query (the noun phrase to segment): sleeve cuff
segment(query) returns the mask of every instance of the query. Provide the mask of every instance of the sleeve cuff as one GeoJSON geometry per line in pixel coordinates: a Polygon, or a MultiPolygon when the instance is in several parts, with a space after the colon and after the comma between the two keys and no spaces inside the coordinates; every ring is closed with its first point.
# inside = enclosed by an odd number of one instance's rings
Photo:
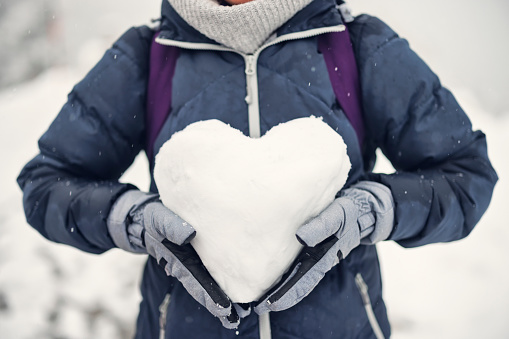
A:
{"type": "Polygon", "coordinates": [[[121,195],[116,201],[112,207],[112,208],[107,219],[107,223],[108,231],[112,239],[116,246],[126,251],[134,253],[146,253],[146,250],[132,244],[129,240],[129,236],[127,228],[128,226],[128,217],[130,212],[151,201],[157,200],[160,197],[156,194],[142,192],[138,190],[129,190],[121,195]]]}

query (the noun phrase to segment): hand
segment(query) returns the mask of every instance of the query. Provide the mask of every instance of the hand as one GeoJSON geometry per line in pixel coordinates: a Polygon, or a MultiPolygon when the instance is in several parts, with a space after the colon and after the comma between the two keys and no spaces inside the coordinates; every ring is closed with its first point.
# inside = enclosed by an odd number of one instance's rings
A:
{"type": "Polygon", "coordinates": [[[259,314],[271,311],[279,311],[287,309],[295,305],[311,292],[329,270],[336,265],[361,243],[372,244],[387,238],[392,230],[394,221],[393,207],[394,203],[389,189],[383,185],[372,182],[362,182],[341,192],[341,196],[333,201],[324,211],[304,225],[299,228],[296,234],[298,240],[305,246],[281,281],[259,301],[254,310],[259,314]]]}
{"type": "MultiPolygon", "coordinates": [[[[140,209],[131,212],[132,220],[132,225],[144,225],[139,238],[144,240],[144,244],[147,250],[165,270],[167,274],[173,276],[179,280],[194,299],[207,308],[212,314],[220,319],[224,327],[231,328],[237,328],[240,321],[239,312],[245,317],[245,310],[233,304],[207,271],[195,250],[189,243],[196,233],[193,227],[163,205],[160,201],[147,203],[140,209]]],[[[128,227],[131,237],[139,232],[140,227],[128,227]]]]}
{"type": "Polygon", "coordinates": [[[196,252],[189,242],[193,239],[196,233],[193,227],[179,217],[160,202],[157,195],[148,194],[133,190],[125,193],[119,199],[110,213],[108,227],[117,246],[133,252],[146,252],[156,259],[159,265],[163,267],[167,275],[171,275],[179,280],[194,299],[206,308],[210,313],[219,318],[225,328],[237,328],[240,322],[240,317],[248,316],[250,309],[244,309],[238,305],[234,305],[210,275],[196,252]],[[115,220],[122,220],[123,214],[127,230],[124,225],[124,234],[119,235],[114,229],[115,220]]]}

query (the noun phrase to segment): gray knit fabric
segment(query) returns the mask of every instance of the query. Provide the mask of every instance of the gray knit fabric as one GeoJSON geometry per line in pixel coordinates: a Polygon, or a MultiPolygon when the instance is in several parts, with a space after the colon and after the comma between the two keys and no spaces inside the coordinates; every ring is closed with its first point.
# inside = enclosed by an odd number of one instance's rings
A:
{"type": "Polygon", "coordinates": [[[313,0],[255,0],[242,4],[230,6],[221,6],[217,0],[168,0],[177,13],[190,25],[209,38],[244,54],[253,54],[273,33],[277,29],[313,0]]]}

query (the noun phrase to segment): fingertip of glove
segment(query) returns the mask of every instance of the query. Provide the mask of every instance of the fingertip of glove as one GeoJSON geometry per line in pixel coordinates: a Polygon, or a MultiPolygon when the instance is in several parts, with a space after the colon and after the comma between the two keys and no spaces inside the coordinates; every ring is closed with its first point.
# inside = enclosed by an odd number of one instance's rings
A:
{"type": "Polygon", "coordinates": [[[324,227],[320,220],[314,218],[305,224],[299,227],[295,234],[297,239],[302,246],[313,247],[315,246],[322,240],[319,234],[321,229],[324,227]]]}
{"type": "Polygon", "coordinates": [[[236,323],[238,324],[240,319],[237,313],[233,307],[232,309],[232,313],[228,316],[226,317],[230,324],[234,324],[236,323]]]}
{"type": "Polygon", "coordinates": [[[182,245],[184,245],[188,244],[194,239],[196,235],[196,231],[195,230],[183,241],[182,245]]]}
{"type": "Polygon", "coordinates": [[[308,245],[298,234],[294,235],[296,236],[297,240],[300,244],[304,246],[308,246],[308,245]]]}
{"type": "Polygon", "coordinates": [[[220,317],[221,322],[223,326],[224,327],[228,329],[237,329],[240,324],[240,318],[234,309],[233,307],[232,309],[232,313],[228,314],[230,315],[220,317]]]}
{"type": "Polygon", "coordinates": [[[317,239],[315,234],[311,232],[308,232],[308,230],[303,228],[300,228],[295,235],[297,239],[298,242],[305,247],[313,247],[317,245],[320,241],[317,239]]]}

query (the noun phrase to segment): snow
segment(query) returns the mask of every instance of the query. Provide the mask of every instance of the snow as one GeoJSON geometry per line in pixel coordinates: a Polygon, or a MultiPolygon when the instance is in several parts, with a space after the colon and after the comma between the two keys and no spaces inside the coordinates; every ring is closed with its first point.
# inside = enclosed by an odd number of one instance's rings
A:
{"type": "Polygon", "coordinates": [[[509,30],[509,22],[506,18],[509,11],[509,2],[501,0],[486,0],[481,3],[473,1],[455,0],[437,0],[419,1],[397,0],[348,0],[354,14],[367,13],[380,17],[402,37],[408,40],[412,49],[425,58],[430,67],[438,74],[443,82],[449,86],[470,88],[476,90],[476,97],[481,100],[490,113],[503,114],[507,112],[507,103],[504,96],[509,90],[509,69],[506,65],[509,45],[506,41],[509,30]]]}
{"type": "Polygon", "coordinates": [[[296,119],[274,127],[260,138],[249,138],[241,132],[218,120],[201,121],[190,125],[174,135],[163,145],[156,158],[154,177],[163,203],[195,228],[197,234],[191,243],[214,279],[233,301],[246,303],[258,300],[277,282],[289,267],[302,248],[295,236],[297,229],[328,206],[345,183],[351,166],[344,141],[336,132],[318,117],[296,119]]]}
{"type": "MultiPolygon", "coordinates": [[[[498,0],[486,0],[482,4],[457,0],[417,2],[398,0],[350,0],[355,13],[366,12],[379,15],[411,42],[412,47],[440,74],[442,80],[453,92],[478,128],[487,133],[490,157],[501,178],[495,190],[492,204],[479,224],[469,237],[456,243],[438,244],[410,250],[389,242],[378,245],[384,280],[384,295],[393,329],[393,339],[445,338],[452,339],[509,338],[509,254],[506,204],[509,190],[506,136],[509,129],[509,109],[506,98],[509,67],[506,67],[508,21],[506,15],[509,3],[498,0]]],[[[98,256],[87,255],[71,248],[47,242],[26,224],[21,206],[22,196],[14,181],[21,168],[36,152],[37,140],[55,116],[73,85],[94,63],[113,39],[131,23],[137,24],[157,15],[158,1],[152,3],[124,0],[73,2],[61,0],[62,8],[56,15],[65,31],[65,56],[70,67],[54,68],[25,84],[3,89],[0,93],[0,153],[2,157],[0,178],[0,337],[8,339],[43,338],[128,338],[133,330],[139,301],[138,286],[144,258],[117,251],[98,256]]],[[[144,189],[148,189],[147,162],[141,155],[122,179],[144,189]]],[[[379,163],[378,170],[390,171],[390,165],[379,163]]],[[[18,24],[30,26],[26,15],[18,24]]]]}
{"type": "MultiPolygon", "coordinates": [[[[507,176],[509,169],[506,146],[506,137],[509,126],[509,115],[495,116],[485,111],[484,107],[476,98],[476,93],[464,88],[452,89],[462,106],[468,112],[475,129],[480,129],[487,134],[490,159],[500,178],[495,190],[491,205],[486,213],[469,237],[457,242],[444,244],[435,244],[413,249],[404,249],[395,243],[387,242],[378,245],[384,282],[384,294],[393,328],[395,338],[502,338],[509,338],[509,324],[506,319],[509,312],[509,248],[507,244],[509,233],[506,205],[509,188],[507,176]]],[[[390,172],[390,165],[385,162],[377,164],[380,172],[390,172]]]]}
{"type": "MultiPolygon", "coordinates": [[[[0,92],[0,134],[1,154],[4,159],[0,172],[0,185],[2,192],[0,199],[0,338],[52,338],[56,337],[79,338],[126,338],[133,333],[137,309],[136,305],[140,300],[138,288],[144,258],[113,250],[101,256],[89,255],[69,247],[48,242],[27,225],[22,210],[22,195],[14,180],[22,167],[37,152],[37,140],[48,126],[63,103],[67,92],[80,75],[66,69],[54,69],[37,78],[33,82],[0,92]]],[[[148,187],[148,180],[142,174],[137,181],[142,187],[148,187]]],[[[138,172],[146,169],[141,166],[138,172]]]]}
{"type": "Polygon", "coordinates": [[[49,66],[59,61],[62,49],[57,44],[52,33],[56,32],[56,21],[50,16],[54,9],[53,0],[3,0],[0,4],[0,32],[4,33],[0,38],[0,81],[0,88],[4,86],[31,78],[49,66]],[[25,23],[31,23],[28,27],[25,23]]]}

